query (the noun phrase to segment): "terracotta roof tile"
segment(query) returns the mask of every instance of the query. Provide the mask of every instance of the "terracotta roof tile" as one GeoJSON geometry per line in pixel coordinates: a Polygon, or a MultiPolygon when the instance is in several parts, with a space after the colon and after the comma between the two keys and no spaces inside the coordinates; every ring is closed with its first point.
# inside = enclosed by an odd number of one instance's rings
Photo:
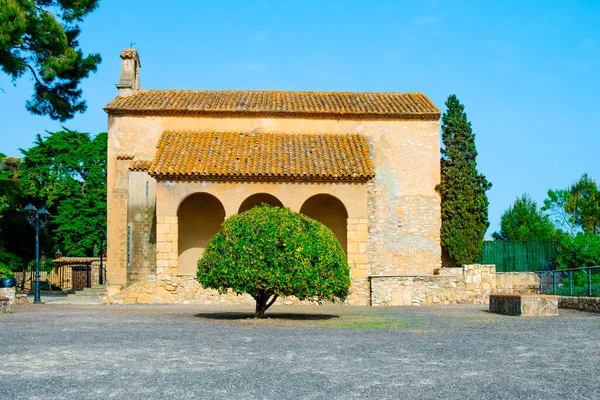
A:
{"type": "Polygon", "coordinates": [[[129,168],[130,171],[140,172],[147,171],[152,163],[152,160],[136,160],[131,163],[131,164],[129,168]]]}
{"type": "Polygon", "coordinates": [[[148,173],[158,179],[238,180],[338,181],[367,181],[374,176],[373,168],[369,157],[369,147],[365,137],[358,134],[294,134],[243,132],[168,132],[162,134],[158,146],[158,151],[148,173]]]}
{"type": "Polygon", "coordinates": [[[135,94],[125,97],[118,97],[109,103],[104,110],[110,114],[199,114],[216,113],[291,114],[322,116],[351,117],[384,117],[406,119],[439,119],[440,111],[423,93],[364,92],[304,92],[282,91],[197,91],[175,90],[139,90],[135,94]]]}
{"type": "Polygon", "coordinates": [[[134,154],[130,153],[121,153],[116,155],[117,160],[131,160],[134,158],[134,154]]]}
{"type": "Polygon", "coordinates": [[[131,49],[127,49],[123,50],[120,56],[122,59],[126,59],[139,58],[138,51],[135,49],[129,48],[131,49]]]}
{"type": "MultiPolygon", "coordinates": [[[[88,265],[94,262],[99,262],[101,258],[91,257],[60,257],[62,258],[54,259],[53,262],[54,263],[58,265],[71,265],[75,264],[82,265],[88,265]]],[[[105,263],[106,259],[106,258],[102,259],[105,263]]]]}

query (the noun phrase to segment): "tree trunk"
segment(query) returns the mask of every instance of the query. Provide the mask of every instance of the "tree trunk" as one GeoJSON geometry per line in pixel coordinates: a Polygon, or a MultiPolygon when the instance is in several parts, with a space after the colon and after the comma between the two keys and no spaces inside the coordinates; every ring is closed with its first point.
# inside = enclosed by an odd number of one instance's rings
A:
{"type": "Polygon", "coordinates": [[[255,313],[255,319],[260,319],[264,318],[264,314],[275,302],[279,295],[273,295],[272,299],[270,294],[262,292],[256,296],[253,296],[256,302],[255,313]]]}

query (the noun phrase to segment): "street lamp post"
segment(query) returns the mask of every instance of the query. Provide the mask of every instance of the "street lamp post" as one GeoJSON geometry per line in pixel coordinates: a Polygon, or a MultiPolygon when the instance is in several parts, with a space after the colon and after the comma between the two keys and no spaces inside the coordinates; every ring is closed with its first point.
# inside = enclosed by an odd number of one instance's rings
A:
{"type": "Polygon", "coordinates": [[[23,210],[27,222],[36,230],[36,264],[35,279],[34,300],[34,304],[41,304],[40,295],[40,283],[39,260],[39,231],[46,226],[49,220],[50,213],[43,207],[39,210],[30,203],[23,210]]]}
{"type": "Polygon", "coordinates": [[[100,259],[99,282],[100,286],[104,284],[105,276],[103,279],[103,245],[104,231],[99,231],[100,239],[100,253],[99,251],[100,259]]]}

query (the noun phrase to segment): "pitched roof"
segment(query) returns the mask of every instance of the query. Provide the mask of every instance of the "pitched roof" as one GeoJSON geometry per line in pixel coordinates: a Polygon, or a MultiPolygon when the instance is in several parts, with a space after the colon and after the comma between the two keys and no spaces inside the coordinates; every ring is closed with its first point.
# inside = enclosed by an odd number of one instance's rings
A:
{"type": "MultiPolygon", "coordinates": [[[[100,257],[62,257],[52,260],[54,264],[61,265],[89,265],[94,262],[100,262],[100,257]]],[[[106,260],[106,258],[103,258],[104,263],[106,260]]]]}
{"type": "Polygon", "coordinates": [[[304,92],[282,91],[209,91],[169,90],[140,90],[130,96],[114,98],[104,110],[110,114],[203,114],[226,113],[251,114],[299,114],[304,116],[367,117],[383,117],[403,119],[439,119],[440,111],[423,93],[363,92],[304,92]]]}
{"type": "Polygon", "coordinates": [[[148,173],[158,179],[238,180],[328,181],[367,181],[374,176],[373,168],[369,157],[369,147],[365,137],[358,134],[297,134],[238,132],[174,132],[170,131],[162,134],[159,141],[157,153],[148,173]]]}

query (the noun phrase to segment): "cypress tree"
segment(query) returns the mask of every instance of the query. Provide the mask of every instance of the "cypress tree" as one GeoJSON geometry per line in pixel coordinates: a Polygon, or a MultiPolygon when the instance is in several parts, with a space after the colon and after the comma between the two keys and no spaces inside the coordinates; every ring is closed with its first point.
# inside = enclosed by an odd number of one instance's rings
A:
{"type": "Polygon", "coordinates": [[[460,265],[472,263],[481,254],[483,238],[489,225],[488,218],[488,200],[485,192],[493,186],[487,180],[485,176],[477,171],[475,137],[463,106],[455,95],[450,95],[446,103],[447,110],[442,117],[442,140],[443,144],[441,161],[442,179],[437,188],[441,196],[442,204],[442,218],[441,239],[443,251],[460,265]]]}

